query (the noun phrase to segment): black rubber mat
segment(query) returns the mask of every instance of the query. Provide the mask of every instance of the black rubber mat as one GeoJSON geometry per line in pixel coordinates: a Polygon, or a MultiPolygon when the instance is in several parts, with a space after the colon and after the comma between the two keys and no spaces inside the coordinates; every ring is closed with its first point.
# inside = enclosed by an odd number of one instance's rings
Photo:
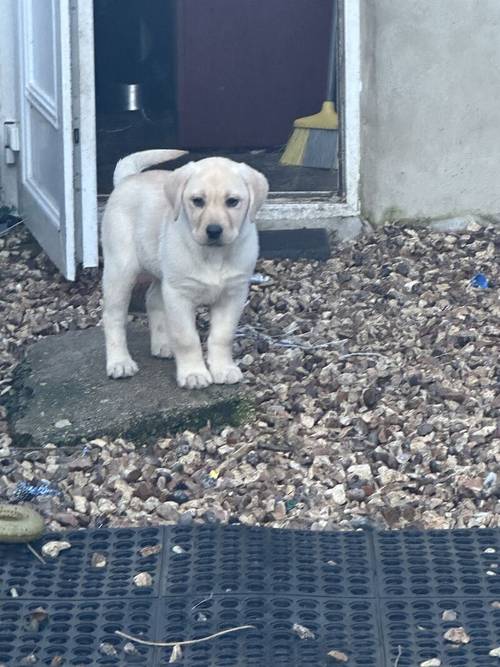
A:
{"type": "MultiPolygon", "coordinates": [[[[337,664],[358,667],[416,667],[434,658],[444,667],[486,667],[500,664],[499,658],[489,653],[500,646],[500,530],[373,533],[364,531],[328,533],[250,528],[235,525],[223,528],[209,526],[98,530],[65,533],[63,537],[73,546],[43,565],[22,545],[0,545],[0,665],[20,667],[25,664],[73,667],[92,665],[126,665],[168,666],[172,650],[137,645],[133,654],[116,630],[153,641],[179,641],[203,637],[242,624],[256,627],[183,648],[183,656],[173,664],[185,667],[327,667],[337,664]],[[443,637],[450,628],[461,628],[466,643],[454,644],[443,637]],[[137,587],[132,579],[143,571],[151,576],[151,586],[137,587]],[[106,566],[98,569],[92,565],[95,552],[105,557],[106,566]],[[161,551],[147,555],[143,548],[161,546],[161,551]],[[305,629],[311,638],[300,638],[305,629]]],[[[44,543],[60,536],[48,535],[33,546],[40,552],[44,543]]]]}

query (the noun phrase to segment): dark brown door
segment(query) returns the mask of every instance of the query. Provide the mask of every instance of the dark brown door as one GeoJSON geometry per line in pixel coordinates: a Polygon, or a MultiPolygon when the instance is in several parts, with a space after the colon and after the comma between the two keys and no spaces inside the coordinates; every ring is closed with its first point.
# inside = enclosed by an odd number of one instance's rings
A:
{"type": "Polygon", "coordinates": [[[295,118],[319,111],[325,94],[332,0],[177,0],[177,81],[178,145],[190,148],[252,148],[276,146],[286,142],[295,118]]]}

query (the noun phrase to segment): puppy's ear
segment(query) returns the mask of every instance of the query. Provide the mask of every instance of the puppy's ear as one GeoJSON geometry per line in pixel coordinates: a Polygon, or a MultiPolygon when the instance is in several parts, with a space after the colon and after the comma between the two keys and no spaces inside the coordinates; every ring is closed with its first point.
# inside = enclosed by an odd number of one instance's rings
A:
{"type": "Polygon", "coordinates": [[[249,190],[250,196],[250,200],[248,212],[248,216],[252,222],[255,222],[256,215],[263,204],[269,192],[269,184],[266,178],[263,174],[243,163],[239,164],[239,170],[241,175],[245,181],[249,190]]]}
{"type": "Polygon", "coordinates": [[[174,213],[174,220],[177,220],[180,214],[182,206],[182,199],[185,188],[189,179],[196,170],[196,166],[194,162],[191,162],[169,173],[170,174],[165,185],[165,193],[174,213]]]}

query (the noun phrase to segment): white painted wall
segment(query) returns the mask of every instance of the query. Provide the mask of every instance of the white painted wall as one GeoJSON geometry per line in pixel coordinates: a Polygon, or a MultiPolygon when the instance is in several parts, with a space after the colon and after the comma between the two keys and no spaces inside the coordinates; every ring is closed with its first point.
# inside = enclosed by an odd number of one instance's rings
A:
{"type": "Polygon", "coordinates": [[[363,214],[376,224],[387,220],[442,218],[470,214],[500,217],[500,0],[362,0],[362,120],[361,197],[363,214]]]}
{"type": "Polygon", "coordinates": [[[16,84],[17,79],[16,62],[16,50],[17,46],[15,38],[16,30],[17,0],[0,0],[0,133],[1,143],[0,166],[0,199],[2,203],[17,206],[17,178],[15,166],[5,165],[3,128],[4,122],[17,119],[17,107],[16,84]]]}

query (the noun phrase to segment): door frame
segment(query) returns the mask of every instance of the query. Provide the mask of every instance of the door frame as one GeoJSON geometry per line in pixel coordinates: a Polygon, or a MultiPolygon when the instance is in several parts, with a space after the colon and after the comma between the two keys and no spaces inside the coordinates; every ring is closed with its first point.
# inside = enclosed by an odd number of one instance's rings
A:
{"type": "Polygon", "coordinates": [[[96,118],[95,84],[94,1],[71,0],[71,8],[77,19],[72,21],[73,67],[78,72],[77,81],[73,88],[73,112],[75,167],[75,187],[79,194],[77,198],[77,218],[80,222],[76,230],[76,249],[77,259],[84,269],[98,267],[99,257],[97,187],[96,118]],[[80,142],[80,136],[85,139],[80,142]]]}
{"type": "MultiPolygon", "coordinates": [[[[341,195],[325,192],[272,193],[258,214],[257,222],[261,228],[277,227],[284,224],[289,228],[291,220],[298,227],[327,226],[329,221],[341,217],[351,217],[360,215],[360,106],[361,84],[360,0],[339,0],[340,54],[340,90],[342,91],[340,109],[341,125],[339,143],[341,153],[340,166],[341,195]]],[[[108,196],[102,195],[98,196],[99,218],[101,219],[108,196]]]]}
{"type": "Polygon", "coordinates": [[[297,221],[297,226],[314,226],[319,219],[325,221],[333,218],[357,216],[360,212],[360,197],[359,193],[360,179],[360,111],[361,77],[360,0],[339,0],[340,54],[340,109],[341,124],[339,141],[340,151],[340,180],[341,194],[313,192],[289,193],[272,193],[258,215],[258,221],[265,226],[271,227],[285,220],[297,221]]]}

